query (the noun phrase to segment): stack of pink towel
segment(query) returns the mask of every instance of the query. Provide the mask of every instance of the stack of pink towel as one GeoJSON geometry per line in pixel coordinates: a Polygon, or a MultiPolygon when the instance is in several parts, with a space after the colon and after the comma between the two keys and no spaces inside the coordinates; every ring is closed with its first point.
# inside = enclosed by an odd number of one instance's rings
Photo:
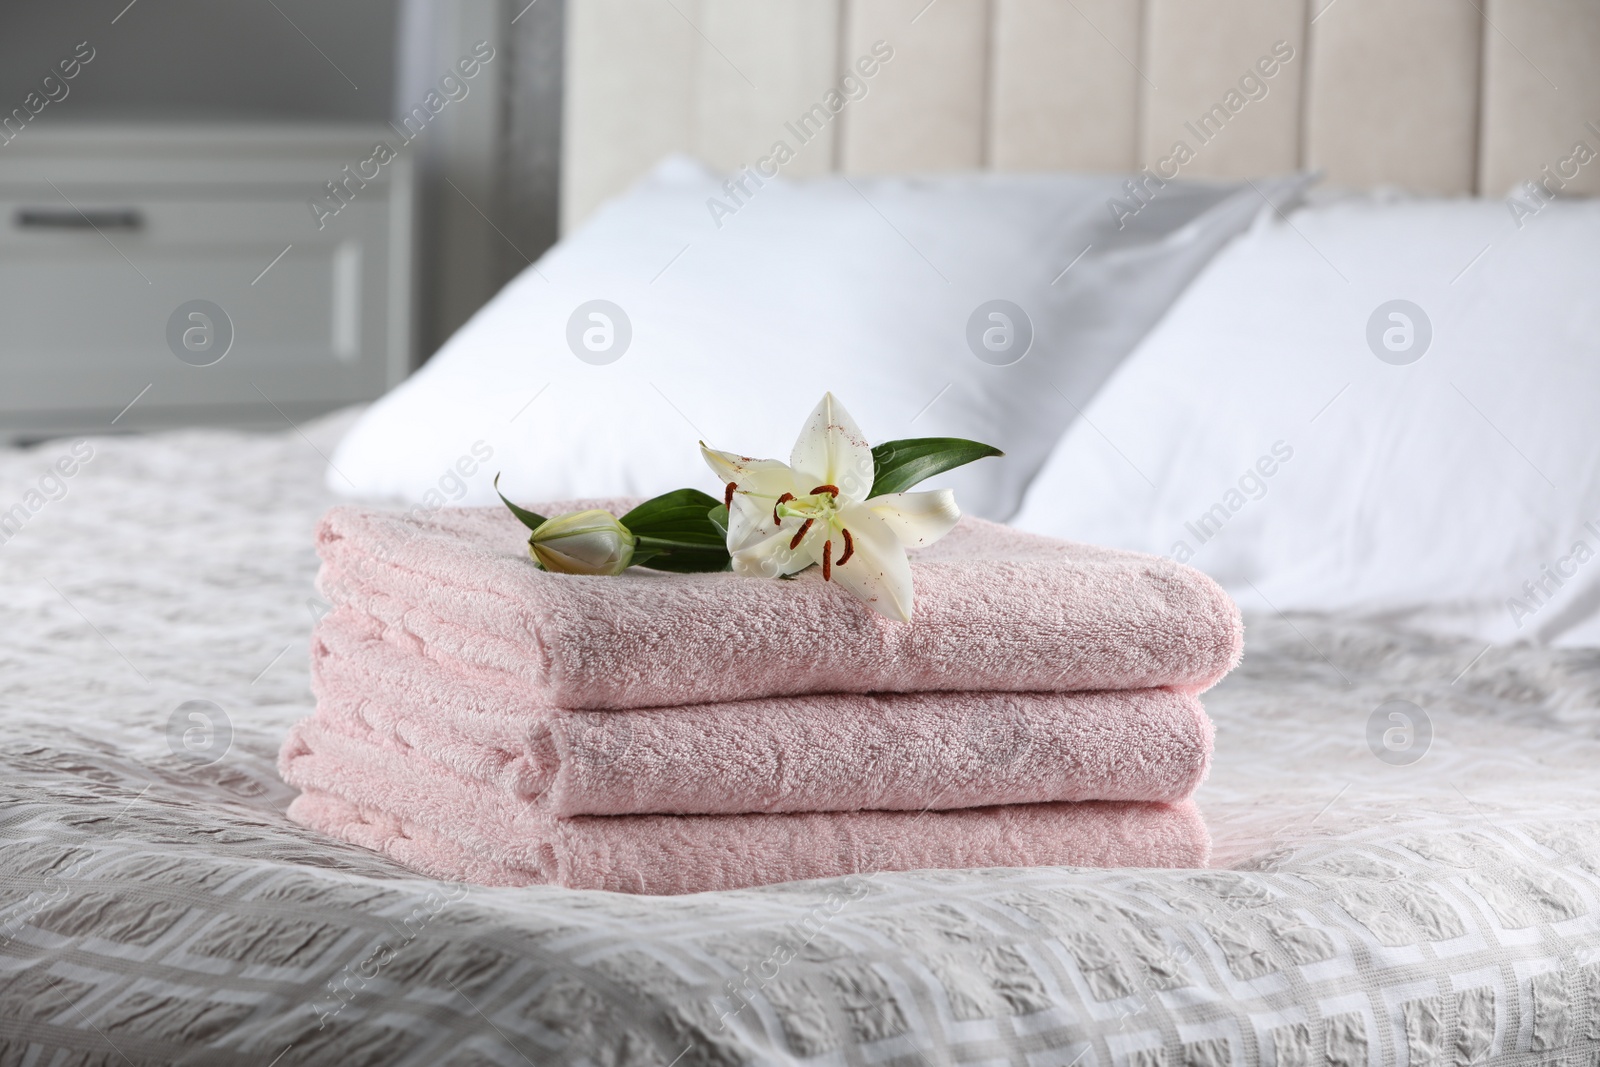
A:
{"type": "MultiPolygon", "coordinates": [[[[912,623],[890,622],[812,571],[787,581],[632,570],[617,578],[556,575],[537,570],[522,551],[526,531],[503,509],[446,510],[422,518],[344,507],[328,514],[318,533],[322,591],[335,608],[317,626],[312,643],[316,714],[295,726],[279,757],[283,778],[303,791],[290,808],[293,818],[437,877],[500,885],[540,884],[662,894],[730,888],[872,870],[1040,865],[1202,866],[1210,840],[1190,797],[1208,768],[1213,732],[1197,698],[1239,659],[1243,631],[1236,607],[1209,578],[1169,560],[1044,539],[971,518],[913,559],[917,603],[912,623]]],[[[586,502],[620,513],[627,502],[586,502]]]]}

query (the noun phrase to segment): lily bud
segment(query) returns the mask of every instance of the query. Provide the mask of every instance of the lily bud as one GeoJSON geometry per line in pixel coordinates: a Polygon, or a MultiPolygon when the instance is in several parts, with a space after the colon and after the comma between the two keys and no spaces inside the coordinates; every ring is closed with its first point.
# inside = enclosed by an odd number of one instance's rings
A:
{"type": "Polygon", "coordinates": [[[596,509],[564,514],[549,519],[534,529],[529,539],[529,553],[539,566],[550,572],[585,575],[618,575],[631,564],[637,539],[615,516],[603,510],[596,509]]]}

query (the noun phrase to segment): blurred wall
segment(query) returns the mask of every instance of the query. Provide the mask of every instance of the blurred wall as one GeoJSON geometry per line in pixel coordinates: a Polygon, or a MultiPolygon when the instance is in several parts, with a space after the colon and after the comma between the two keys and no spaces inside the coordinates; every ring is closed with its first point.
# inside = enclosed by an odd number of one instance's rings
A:
{"type": "Polygon", "coordinates": [[[96,52],[91,77],[76,79],[61,121],[351,121],[388,119],[392,104],[398,10],[394,0],[141,0],[128,7],[128,0],[6,0],[0,7],[0,101],[8,111],[79,41],[88,41],[96,52]]]}

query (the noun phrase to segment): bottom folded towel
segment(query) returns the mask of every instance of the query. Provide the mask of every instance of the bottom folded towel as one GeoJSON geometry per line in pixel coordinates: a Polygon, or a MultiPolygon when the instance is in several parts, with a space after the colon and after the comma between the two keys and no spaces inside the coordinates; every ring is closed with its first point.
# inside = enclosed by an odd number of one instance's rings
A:
{"type": "Polygon", "coordinates": [[[404,754],[308,721],[298,724],[279,757],[284,779],[304,792],[289,808],[291,818],[327,834],[378,850],[429,876],[492,885],[554,884],[570,888],[664,895],[719,890],[876,871],[1023,866],[1203,867],[1211,841],[1194,803],[1062,802],[945,810],[722,815],[640,815],[557,818],[489,803],[484,790],[413,754],[404,754]]]}

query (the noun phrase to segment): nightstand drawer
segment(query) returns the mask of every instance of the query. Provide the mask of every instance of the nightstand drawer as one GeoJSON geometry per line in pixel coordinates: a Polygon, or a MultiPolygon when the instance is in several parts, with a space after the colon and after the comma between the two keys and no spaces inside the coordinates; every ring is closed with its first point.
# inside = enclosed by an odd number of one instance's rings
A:
{"type": "Polygon", "coordinates": [[[119,406],[153,380],[163,402],[184,403],[228,398],[250,379],[276,385],[278,396],[359,398],[375,395],[385,386],[383,302],[363,299],[363,287],[382,282],[387,256],[384,204],[356,204],[342,212],[337,227],[315,232],[303,201],[143,201],[110,205],[72,199],[91,220],[120,211],[142,220],[137,228],[98,230],[92,227],[45,229],[17,224],[25,212],[39,212],[37,202],[0,195],[0,216],[11,223],[0,235],[0,290],[11,307],[0,359],[6,381],[26,391],[34,403],[59,408],[119,406]],[[231,321],[232,345],[220,361],[204,368],[183,362],[168,346],[167,323],[174,310],[194,299],[219,305],[231,321]]]}
{"type": "Polygon", "coordinates": [[[397,192],[392,172],[369,184],[320,228],[309,204],[324,191],[314,179],[335,177],[345,152],[294,174],[249,169],[198,182],[174,165],[169,181],[154,180],[147,167],[124,185],[64,164],[38,176],[0,170],[0,302],[6,326],[0,336],[0,431],[71,422],[76,432],[106,424],[138,395],[138,406],[117,422],[119,428],[197,421],[195,413],[221,415],[208,421],[258,421],[275,406],[302,414],[379,396],[409,370],[409,185],[397,192]]]}

